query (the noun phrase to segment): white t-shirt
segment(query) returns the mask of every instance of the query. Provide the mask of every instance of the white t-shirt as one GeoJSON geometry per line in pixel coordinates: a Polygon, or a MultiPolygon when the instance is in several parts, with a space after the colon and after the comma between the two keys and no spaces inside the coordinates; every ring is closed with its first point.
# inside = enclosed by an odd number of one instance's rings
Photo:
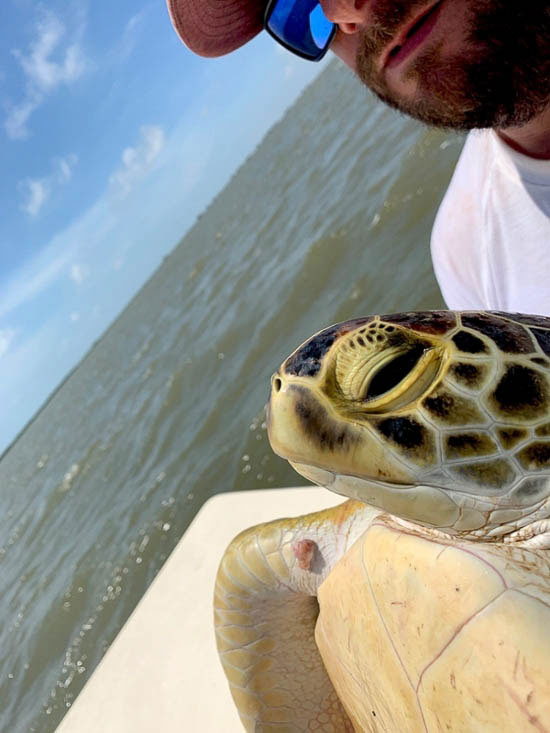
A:
{"type": "Polygon", "coordinates": [[[447,306],[452,309],[487,309],[550,315],[550,161],[533,159],[514,151],[491,130],[470,132],[447,192],[439,209],[432,232],[431,248],[435,273],[447,306]]]}

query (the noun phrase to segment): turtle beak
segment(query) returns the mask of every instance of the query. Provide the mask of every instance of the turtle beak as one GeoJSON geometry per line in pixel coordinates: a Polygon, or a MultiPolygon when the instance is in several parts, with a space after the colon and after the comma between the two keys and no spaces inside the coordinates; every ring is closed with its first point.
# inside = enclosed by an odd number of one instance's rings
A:
{"type": "Polygon", "coordinates": [[[280,444],[281,422],[278,408],[284,399],[284,394],[281,400],[281,392],[283,389],[283,382],[280,372],[278,371],[271,376],[269,401],[268,402],[266,412],[266,418],[268,437],[273,450],[279,455],[285,458],[288,456],[277,450],[276,446],[280,444]]]}
{"type": "Polygon", "coordinates": [[[348,456],[351,434],[347,429],[336,423],[329,413],[330,407],[319,396],[314,394],[307,383],[310,379],[296,376],[280,371],[272,376],[270,401],[268,409],[268,436],[274,452],[289,461],[299,463],[324,462],[328,457],[331,462],[337,461],[335,454],[348,456]]]}
{"type": "Polygon", "coordinates": [[[272,375],[270,383],[270,389],[268,401],[266,407],[266,420],[268,435],[269,436],[271,421],[271,416],[272,412],[271,407],[272,397],[274,389],[273,384],[276,378],[278,378],[278,371],[272,375]]]}
{"type": "Polygon", "coordinates": [[[295,386],[279,371],[272,375],[271,382],[270,398],[267,408],[267,421],[268,438],[275,453],[288,460],[296,459],[303,454],[299,445],[300,441],[299,437],[302,433],[296,417],[296,395],[295,386]]]}

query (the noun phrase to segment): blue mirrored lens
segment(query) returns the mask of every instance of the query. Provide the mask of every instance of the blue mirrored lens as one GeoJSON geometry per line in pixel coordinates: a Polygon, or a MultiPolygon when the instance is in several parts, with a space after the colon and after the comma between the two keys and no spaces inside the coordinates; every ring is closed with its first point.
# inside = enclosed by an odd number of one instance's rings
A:
{"type": "Polygon", "coordinates": [[[267,20],[267,27],[281,41],[295,50],[312,58],[316,58],[326,49],[335,25],[327,19],[323,12],[318,0],[277,0],[267,20]]]}
{"type": "Polygon", "coordinates": [[[309,19],[310,29],[313,40],[319,49],[324,49],[330,38],[334,25],[334,24],[327,19],[320,5],[318,3],[310,14],[309,19]]]}

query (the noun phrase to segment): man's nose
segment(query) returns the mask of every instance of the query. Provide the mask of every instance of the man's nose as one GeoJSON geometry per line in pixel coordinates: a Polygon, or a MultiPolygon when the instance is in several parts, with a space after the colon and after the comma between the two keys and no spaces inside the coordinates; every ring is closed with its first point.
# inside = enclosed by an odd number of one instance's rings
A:
{"type": "Polygon", "coordinates": [[[368,8],[368,0],[320,0],[323,11],[328,20],[338,25],[340,31],[347,34],[353,34],[363,29],[367,20],[368,8]]]}

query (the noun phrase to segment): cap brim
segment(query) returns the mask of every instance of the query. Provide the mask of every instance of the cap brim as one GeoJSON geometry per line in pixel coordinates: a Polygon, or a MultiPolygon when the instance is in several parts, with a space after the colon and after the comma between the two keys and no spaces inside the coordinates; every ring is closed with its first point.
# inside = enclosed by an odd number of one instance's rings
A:
{"type": "Polygon", "coordinates": [[[262,30],[265,5],[265,0],[167,0],[168,9],[174,28],[185,45],[196,54],[207,57],[217,57],[231,52],[245,44],[262,30]]]}

